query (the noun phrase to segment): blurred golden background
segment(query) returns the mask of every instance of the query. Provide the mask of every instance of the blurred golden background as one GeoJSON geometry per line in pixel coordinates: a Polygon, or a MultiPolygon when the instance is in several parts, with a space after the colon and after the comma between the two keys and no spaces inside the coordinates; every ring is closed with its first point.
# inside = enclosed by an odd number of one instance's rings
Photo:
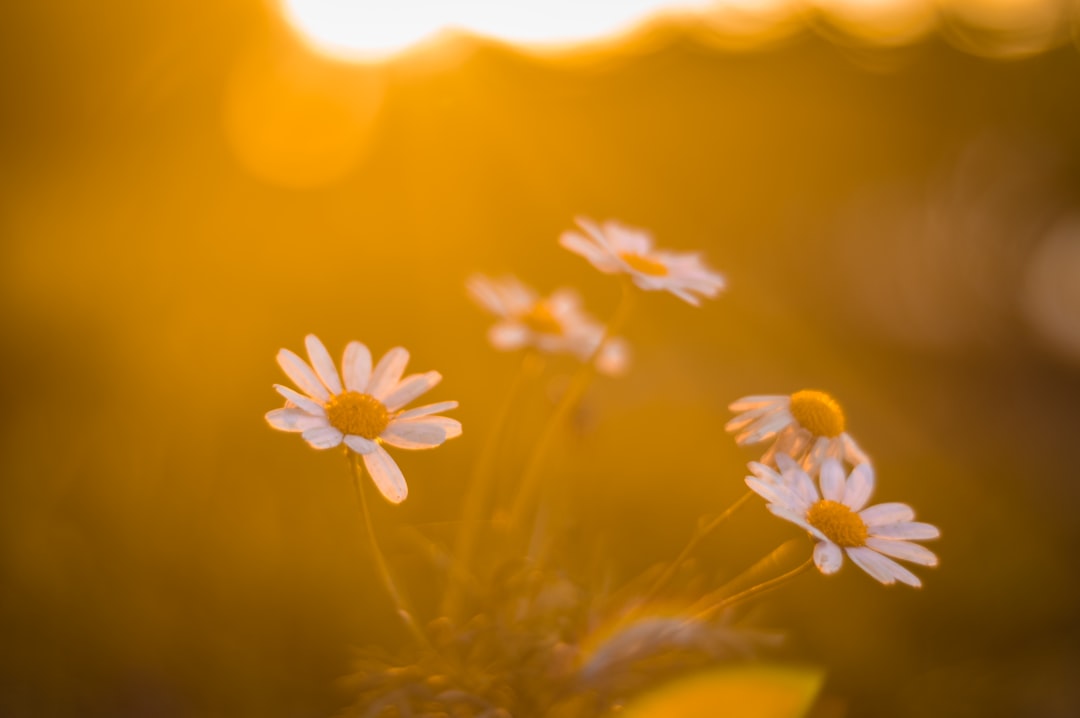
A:
{"type": "MultiPolygon", "coordinates": [[[[380,353],[399,343],[412,350],[414,370],[439,369],[445,378],[430,400],[458,399],[465,435],[435,452],[397,453],[411,489],[403,506],[377,505],[375,519],[420,611],[434,609],[440,584],[424,587],[421,542],[452,537],[466,476],[519,361],[486,346],[487,318],[467,300],[462,281],[473,272],[513,272],[542,290],[577,285],[598,317],[614,309],[617,285],[555,243],[577,214],[650,228],[664,247],[703,250],[730,289],[698,310],[665,295],[641,296],[627,333],[636,355],[628,377],[597,381],[565,447],[548,463],[580,491],[581,513],[623,577],[677,553],[702,512],[719,510],[741,495],[747,459],[723,431],[729,401],[744,395],[824,388],[844,402],[851,431],[877,463],[879,501],[905,501],[942,530],[940,569],[921,571],[925,589],[884,588],[850,565],[834,578],[811,574],[766,601],[755,622],[788,635],[772,658],[821,664],[829,673],[817,716],[1073,716],[1080,711],[1075,443],[1080,395],[1080,73],[1071,2],[835,3],[835,11],[774,3],[734,14],[684,14],[557,52],[458,34],[422,44],[374,66],[324,57],[287,26],[279,7],[256,0],[192,3],[38,1],[2,9],[2,362],[7,384],[0,462],[1,716],[327,716],[351,700],[340,685],[354,647],[403,641],[368,564],[345,462],[268,428],[261,416],[277,405],[275,352],[317,332],[336,356],[354,338],[380,353]]],[[[701,550],[699,564],[721,576],[744,568],[797,532],[752,504],[701,550]]],[[[507,474],[542,424],[547,387],[537,385],[513,424],[507,474]]]]}

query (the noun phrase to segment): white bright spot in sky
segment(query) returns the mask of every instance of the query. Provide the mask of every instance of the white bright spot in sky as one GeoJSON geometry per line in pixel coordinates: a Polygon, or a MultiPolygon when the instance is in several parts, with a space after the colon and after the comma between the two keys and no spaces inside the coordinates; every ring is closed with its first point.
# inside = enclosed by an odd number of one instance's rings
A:
{"type": "Polygon", "coordinates": [[[326,53],[348,58],[375,59],[393,54],[431,37],[445,29],[458,29],[510,41],[546,44],[559,44],[594,39],[621,32],[661,11],[702,11],[718,5],[717,0],[280,0],[287,20],[315,46],[326,53]]]}

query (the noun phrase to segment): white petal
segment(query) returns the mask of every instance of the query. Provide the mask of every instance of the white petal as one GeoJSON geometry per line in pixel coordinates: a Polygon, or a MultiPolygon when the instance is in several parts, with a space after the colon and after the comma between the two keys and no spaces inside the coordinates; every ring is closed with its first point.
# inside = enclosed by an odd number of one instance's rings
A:
{"type": "Polygon", "coordinates": [[[288,387],[280,385],[274,385],[275,390],[286,399],[309,414],[317,416],[325,416],[325,411],[322,405],[308,397],[302,395],[288,387]]]}
{"type": "Polygon", "coordinates": [[[796,461],[805,455],[810,446],[812,439],[811,435],[806,430],[797,430],[793,427],[789,427],[792,429],[789,436],[785,442],[786,452],[796,461]]]}
{"type": "Polygon", "coordinates": [[[501,351],[510,351],[518,349],[528,344],[532,335],[531,331],[521,323],[515,320],[501,322],[491,327],[488,332],[488,339],[494,348],[501,351]]]}
{"type": "Polygon", "coordinates": [[[874,525],[869,526],[871,536],[890,539],[924,540],[940,538],[940,532],[937,527],[927,523],[902,521],[893,523],[874,525]]]}
{"type": "Polygon", "coordinates": [[[813,554],[814,561],[819,570],[826,575],[830,575],[835,573],[841,568],[843,561],[843,554],[839,546],[830,541],[819,541],[815,546],[813,554]]]}
{"type": "Polygon", "coordinates": [[[616,247],[612,243],[611,239],[603,228],[597,223],[589,218],[581,216],[575,216],[575,222],[579,227],[585,231],[587,237],[591,239],[600,247],[608,251],[615,251],[616,247]]]}
{"type": "MultiPolygon", "coordinates": [[[[778,452],[775,457],[776,464],[781,473],[786,476],[794,472],[802,472],[801,466],[789,455],[783,452],[778,452]]],[[[787,436],[794,435],[795,431],[790,434],[785,436],[785,441],[787,436]]],[[[778,437],[778,443],[781,441],[778,437]]]]}
{"type": "Polygon", "coordinates": [[[268,423],[274,428],[282,431],[295,432],[301,432],[311,428],[328,425],[326,417],[312,415],[298,408],[283,408],[270,411],[265,416],[268,423]]]}
{"type": "Polygon", "coordinates": [[[741,398],[729,404],[728,409],[734,412],[750,410],[767,405],[786,405],[785,401],[789,397],[776,395],[754,395],[741,398]]]}
{"type": "Polygon", "coordinates": [[[937,556],[930,550],[920,545],[906,541],[882,539],[871,537],[866,542],[867,546],[885,555],[895,558],[926,566],[935,566],[939,563],[937,556]]]}
{"type": "Polygon", "coordinates": [[[921,581],[908,570],[890,559],[866,547],[847,548],[848,556],[867,573],[880,582],[886,585],[891,585],[897,580],[915,587],[921,587],[921,581]]]}
{"type": "Polygon", "coordinates": [[[842,503],[844,498],[845,484],[845,478],[843,469],[840,463],[834,459],[828,459],[823,463],[819,478],[822,495],[825,499],[842,503]]]}
{"type": "Polygon", "coordinates": [[[801,469],[799,461],[804,455],[805,450],[811,441],[807,431],[790,424],[776,435],[775,441],[762,459],[763,462],[770,461],[783,461],[785,467],[795,466],[801,469]],[[779,459],[780,453],[785,455],[783,459],[779,459]]]}
{"type": "Polygon", "coordinates": [[[804,518],[805,511],[796,512],[779,504],[768,504],[767,509],[776,516],[792,523],[807,531],[820,541],[828,541],[827,537],[818,529],[809,524],[804,518]]]}
{"type": "MultiPolygon", "coordinates": [[[[825,437],[818,437],[802,462],[803,468],[811,475],[818,474],[822,465],[828,454],[829,445],[831,440],[825,437]]],[[[800,426],[801,429],[810,433],[805,428],[800,426]]]]}
{"type": "Polygon", "coordinates": [[[338,446],[342,443],[343,433],[339,430],[332,426],[326,426],[316,427],[305,430],[302,434],[302,438],[310,444],[313,448],[320,449],[326,449],[338,446]]]}
{"type": "Polygon", "coordinates": [[[499,280],[498,289],[502,295],[508,314],[517,315],[529,311],[536,304],[539,299],[536,291],[512,275],[507,275],[499,280]]]}
{"type": "MultiPolygon", "coordinates": [[[[606,253],[613,254],[617,248],[613,245],[610,237],[599,224],[588,218],[578,216],[574,218],[576,223],[584,232],[584,235],[579,235],[585,240],[591,242],[606,253]]],[[[573,231],[569,231],[564,234],[573,234],[573,231]]]]}
{"type": "Polygon", "coordinates": [[[915,588],[921,588],[922,586],[921,580],[913,573],[906,568],[899,564],[892,562],[895,577],[901,582],[915,588]]]}
{"type": "Polygon", "coordinates": [[[409,352],[401,347],[395,347],[388,351],[380,360],[373,370],[370,382],[366,392],[381,401],[398,383],[401,378],[409,359],[409,352]]]}
{"type": "Polygon", "coordinates": [[[605,273],[612,273],[619,270],[619,261],[609,253],[594,243],[574,231],[567,231],[560,236],[559,242],[562,247],[580,255],[589,261],[597,269],[605,273]]]}
{"type": "Polygon", "coordinates": [[[825,457],[822,464],[832,461],[842,464],[844,453],[842,444],[839,439],[834,438],[830,440],[827,448],[825,452],[825,457]]]}
{"type": "Polygon", "coordinates": [[[372,364],[372,359],[369,348],[359,341],[352,341],[347,345],[344,353],[342,366],[345,388],[351,391],[366,393],[368,383],[370,379],[372,364]]]}
{"type": "Polygon", "coordinates": [[[844,502],[851,509],[857,512],[863,509],[874,489],[875,479],[873,468],[869,463],[862,463],[855,467],[849,476],[845,491],[844,502]]]}
{"type": "Polygon", "coordinates": [[[397,410],[412,401],[438,384],[443,377],[438,371],[430,371],[425,373],[412,375],[401,381],[383,401],[387,409],[392,412],[397,410]]]}
{"type": "Polygon", "coordinates": [[[798,512],[801,517],[805,519],[807,513],[811,507],[816,503],[817,499],[809,500],[798,491],[797,487],[785,483],[781,488],[786,491],[789,498],[789,504],[798,512]]]}
{"type": "Polygon", "coordinates": [[[788,485],[796,493],[805,501],[808,506],[816,502],[821,498],[816,487],[808,474],[800,469],[797,468],[784,474],[785,481],[788,485]]]}
{"type": "Polygon", "coordinates": [[[745,484],[760,496],[769,502],[784,505],[789,505],[788,497],[787,493],[783,491],[779,485],[753,477],[745,477],[745,484]]]}
{"type": "Polygon", "coordinates": [[[847,553],[854,563],[876,580],[886,585],[894,584],[895,580],[891,567],[883,559],[888,560],[871,549],[863,547],[847,548],[847,553]]]}
{"type": "Polygon", "coordinates": [[[653,291],[662,290],[666,288],[663,281],[651,276],[643,274],[629,267],[623,260],[619,259],[620,266],[618,271],[627,272],[634,284],[638,287],[645,291],[653,291]]]}
{"type": "Polygon", "coordinates": [[[400,469],[389,454],[380,446],[376,446],[375,451],[364,455],[364,463],[376,486],[387,500],[395,504],[402,502],[407,496],[408,490],[404,477],[400,469]]]}
{"type": "Polygon", "coordinates": [[[439,413],[457,408],[460,404],[456,401],[444,401],[414,408],[400,413],[397,417],[398,420],[404,420],[439,413]]]}
{"type": "MultiPolygon", "coordinates": [[[[647,291],[669,291],[682,298],[679,292],[687,293],[695,301],[699,301],[696,296],[691,293],[677,281],[672,281],[670,275],[660,276],[646,273],[636,269],[620,257],[623,266],[622,270],[630,275],[636,285],[647,291]]],[[[655,256],[646,256],[642,258],[661,263],[655,256]]]]}
{"type": "Polygon", "coordinates": [[[870,461],[867,456],[850,436],[846,433],[842,433],[840,437],[843,445],[844,455],[847,461],[853,465],[866,463],[870,461]]]}
{"type": "Polygon", "coordinates": [[[462,434],[462,428],[461,424],[458,420],[447,417],[439,416],[426,416],[418,418],[410,419],[405,423],[413,423],[417,424],[424,423],[440,428],[444,433],[446,439],[450,439],[458,437],[462,434]]]}
{"type": "Polygon", "coordinates": [[[294,384],[311,397],[324,402],[329,398],[329,394],[310,367],[306,362],[293,352],[287,349],[281,349],[278,353],[276,358],[279,365],[294,384]]]}
{"type": "Polygon", "coordinates": [[[344,442],[351,450],[358,454],[365,455],[374,452],[378,446],[376,442],[357,435],[345,435],[344,442]]]}
{"type": "Polygon", "coordinates": [[[438,426],[422,419],[414,421],[397,421],[390,424],[383,432],[380,437],[384,442],[392,446],[403,449],[427,449],[434,448],[442,444],[446,439],[446,432],[438,426]]]}
{"type": "Polygon", "coordinates": [[[745,431],[735,437],[736,443],[741,446],[759,443],[770,438],[792,421],[786,411],[767,415],[753,424],[745,431]]]}
{"type": "Polygon", "coordinates": [[[669,287],[668,289],[671,293],[695,307],[699,307],[701,305],[701,301],[699,297],[693,293],[685,289],[674,287],[669,287]]]}
{"type": "Polygon", "coordinates": [[[868,527],[873,527],[907,521],[911,521],[914,517],[914,510],[906,504],[891,502],[872,506],[863,510],[859,514],[868,527]]]}
{"type": "Polygon", "coordinates": [[[764,405],[744,412],[728,421],[725,425],[724,430],[728,432],[736,432],[751,424],[756,420],[760,418],[773,413],[783,408],[775,405],[764,405]]]}
{"type": "MultiPolygon", "coordinates": [[[[605,333],[604,327],[591,321],[576,317],[564,317],[560,320],[564,329],[563,336],[541,335],[537,336],[537,343],[543,351],[554,353],[564,352],[572,354],[582,361],[587,361],[593,358],[594,353],[599,354],[598,349],[605,333]]],[[[611,339],[606,343],[617,342],[625,344],[624,340],[618,339],[611,339]]]]}
{"type": "Polygon", "coordinates": [[[760,462],[748,462],[748,468],[755,476],[763,481],[771,483],[780,484],[784,483],[782,476],[770,467],[760,462]]]}
{"type": "Polygon", "coordinates": [[[677,254],[669,252],[660,252],[656,255],[669,269],[669,280],[688,290],[693,291],[710,298],[715,298],[725,286],[725,280],[723,276],[708,269],[702,265],[699,256],[692,254],[677,254]]]}
{"type": "Polygon", "coordinates": [[[686,276],[683,280],[688,288],[708,298],[716,298],[726,287],[726,280],[722,275],[714,273],[707,273],[707,276],[701,275],[686,276]]]}
{"type": "Polygon", "coordinates": [[[322,383],[330,393],[336,395],[342,392],[341,381],[336,367],[334,363],[322,342],[314,334],[310,334],[305,337],[305,343],[308,354],[315,371],[322,383]]]}
{"type": "Polygon", "coordinates": [[[602,230],[612,248],[618,251],[644,255],[649,254],[653,245],[653,240],[651,234],[645,230],[625,225],[615,220],[606,220],[602,226],[602,230]]]}
{"type": "Polygon", "coordinates": [[[490,312],[498,316],[507,316],[507,309],[501,296],[492,280],[482,275],[473,275],[466,280],[466,287],[469,294],[476,303],[490,312]]]}
{"type": "Polygon", "coordinates": [[[581,298],[575,290],[568,288],[558,288],[545,300],[545,304],[554,316],[562,318],[571,323],[578,324],[582,321],[581,298]]]}
{"type": "Polygon", "coordinates": [[[630,362],[630,351],[628,342],[617,337],[606,340],[597,355],[595,359],[597,370],[606,375],[616,377],[623,375],[627,372],[630,362]]]}

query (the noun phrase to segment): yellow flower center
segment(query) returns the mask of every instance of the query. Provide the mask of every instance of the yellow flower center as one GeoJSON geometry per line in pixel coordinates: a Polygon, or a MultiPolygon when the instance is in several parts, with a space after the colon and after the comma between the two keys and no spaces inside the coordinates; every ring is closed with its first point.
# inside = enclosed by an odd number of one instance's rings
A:
{"type": "Polygon", "coordinates": [[[547,304],[542,301],[538,301],[526,312],[519,317],[520,321],[533,332],[544,334],[560,336],[564,334],[564,328],[556,318],[547,304]]]}
{"type": "Polygon", "coordinates": [[[345,434],[359,436],[371,440],[376,439],[388,426],[390,419],[390,413],[381,401],[368,394],[351,390],[331,397],[325,409],[330,424],[345,434]]]}
{"type": "Polygon", "coordinates": [[[845,430],[845,417],[839,404],[829,395],[821,391],[809,390],[802,390],[791,395],[790,402],[790,410],[792,415],[801,426],[816,436],[832,438],[838,436],[845,430]]]}
{"type": "Polygon", "coordinates": [[[619,257],[633,269],[643,274],[654,276],[666,276],[669,272],[667,266],[660,262],[652,259],[648,257],[633,253],[625,252],[619,253],[619,257]]]}
{"type": "Polygon", "coordinates": [[[829,500],[821,500],[812,505],[806,515],[807,522],[818,529],[834,543],[842,547],[859,547],[864,545],[868,536],[868,529],[865,523],[859,515],[844,504],[829,500]]]}

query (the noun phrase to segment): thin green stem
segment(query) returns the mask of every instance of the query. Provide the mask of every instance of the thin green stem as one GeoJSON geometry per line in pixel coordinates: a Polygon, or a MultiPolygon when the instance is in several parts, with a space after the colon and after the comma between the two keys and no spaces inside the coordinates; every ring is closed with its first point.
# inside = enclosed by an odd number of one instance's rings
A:
{"type": "Polygon", "coordinates": [[[721,611],[754,597],[776,589],[802,573],[814,565],[813,558],[808,558],[803,563],[781,575],[758,584],[717,602],[694,615],[693,619],[702,621],[708,620],[721,611]]]}
{"type": "Polygon", "coordinates": [[[360,456],[349,450],[348,457],[357,496],[372,554],[378,576],[394,604],[396,612],[420,647],[435,652],[432,644],[415,620],[392,577],[384,556],[377,541],[362,480],[363,470],[360,463],[360,456]]]}
{"type": "Polygon", "coordinates": [[[659,593],[675,575],[679,569],[703,540],[709,536],[753,496],[753,492],[747,490],[745,494],[705,526],[699,528],[678,556],[657,579],[642,599],[641,603],[647,603],[659,593]]]}
{"type": "Polygon", "coordinates": [[[515,499],[508,514],[507,527],[512,528],[519,524],[538,490],[541,473],[545,459],[550,455],[552,444],[559,430],[572,410],[577,406],[595,372],[595,360],[607,340],[615,335],[626,322],[633,304],[633,288],[628,278],[624,280],[622,296],[613,316],[606,326],[601,338],[591,356],[581,364],[552,414],[534,447],[522,476],[515,499]]]}
{"type": "Polygon", "coordinates": [[[717,589],[702,597],[691,606],[690,612],[694,613],[740,590],[751,581],[756,581],[762,575],[768,574],[789,563],[789,559],[794,552],[798,552],[806,544],[802,538],[788,540],[761,559],[717,589]]]}
{"type": "Polygon", "coordinates": [[[495,483],[493,470],[504,431],[509,420],[511,411],[524,385],[543,370],[543,358],[529,350],[523,358],[521,366],[497,411],[470,478],[454,556],[452,560],[450,582],[441,607],[441,614],[453,619],[461,608],[466,578],[470,573],[482,527],[481,517],[490,504],[495,483]]]}

